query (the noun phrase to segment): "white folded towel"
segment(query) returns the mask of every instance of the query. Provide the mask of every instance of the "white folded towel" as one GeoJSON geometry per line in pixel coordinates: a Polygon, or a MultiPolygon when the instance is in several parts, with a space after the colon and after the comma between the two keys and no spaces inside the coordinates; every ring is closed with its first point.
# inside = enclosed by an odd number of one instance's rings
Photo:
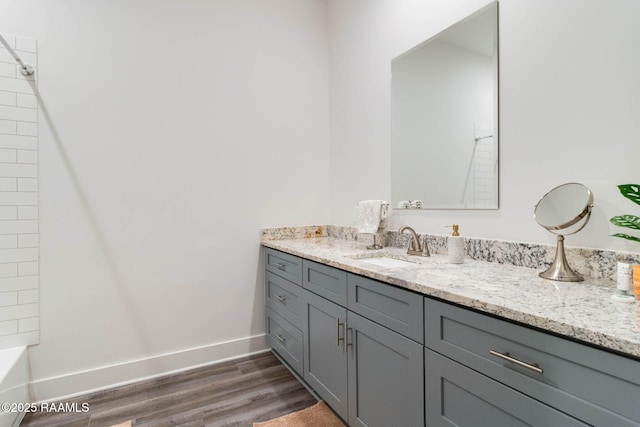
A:
{"type": "Polygon", "coordinates": [[[383,200],[368,200],[359,202],[355,209],[356,226],[359,233],[375,234],[380,226],[381,222],[386,218],[388,207],[388,203],[383,200]]]}

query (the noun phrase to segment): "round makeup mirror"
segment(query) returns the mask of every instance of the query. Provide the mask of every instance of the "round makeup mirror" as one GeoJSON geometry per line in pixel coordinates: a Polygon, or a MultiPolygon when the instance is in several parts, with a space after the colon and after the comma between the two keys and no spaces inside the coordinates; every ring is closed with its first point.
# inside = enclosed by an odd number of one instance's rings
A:
{"type": "Polygon", "coordinates": [[[564,247],[564,236],[576,233],[585,227],[590,217],[593,204],[593,193],[584,185],[577,183],[568,183],[556,187],[543,196],[535,207],[534,218],[540,226],[557,235],[557,246],[555,258],[549,269],[539,274],[539,276],[547,279],[563,281],[582,281],[583,277],[571,269],[567,262],[564,247]]]}

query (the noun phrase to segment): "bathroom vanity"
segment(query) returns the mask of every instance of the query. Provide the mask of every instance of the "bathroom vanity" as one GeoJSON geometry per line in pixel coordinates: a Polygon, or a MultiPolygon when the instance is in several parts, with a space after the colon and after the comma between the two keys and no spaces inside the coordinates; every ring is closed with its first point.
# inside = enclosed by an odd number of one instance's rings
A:
{"type": "Polygon", "coordinates": [[[266,326],[268,344],[349,426],[484,426],[508,425],[569,426],[575,425],[640,426],[640,304],[622,305],[610,302],[611,289],[588,283],[562,283],[540,279],[535,269],[468,260],[462,265],[447,264],[446,257],[436,255],[426,258],[404,256],[400,247],[368,252],[359,242],[325,236],[299,239],[263,240],[265,260],[266,326]],[[380,259],[397,260],[402,257],[404,262],[376,262],[380,259]]]}

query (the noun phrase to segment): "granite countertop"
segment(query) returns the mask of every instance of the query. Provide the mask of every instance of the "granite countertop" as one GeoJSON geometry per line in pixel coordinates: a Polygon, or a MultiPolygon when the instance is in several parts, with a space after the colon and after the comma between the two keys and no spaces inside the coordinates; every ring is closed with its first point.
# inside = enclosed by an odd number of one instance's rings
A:
{"type": "Polygon", "coordinates": [[[640,355],[640,301],[628,304],[611,301],[612,287],[593,282],[560,282],[543,279],[538,276],[539,270],[511,265],[465,259],[464,264],[449,264],[445,255],[433,255],[427,258],[406,255],[405,249],[390,247],[379,250],[367,250],[361,242],[330,237],[312,237],[307,238],[276,240],[262,240],[262,245],[407,289],[489,313],[558,334],[609,349],[639,359],[640,355]],[[392,257],[404,258],[415,263],[409,266],[392,268],[373,265],[360,258],[376,254],[384,253],[392,257]]]}

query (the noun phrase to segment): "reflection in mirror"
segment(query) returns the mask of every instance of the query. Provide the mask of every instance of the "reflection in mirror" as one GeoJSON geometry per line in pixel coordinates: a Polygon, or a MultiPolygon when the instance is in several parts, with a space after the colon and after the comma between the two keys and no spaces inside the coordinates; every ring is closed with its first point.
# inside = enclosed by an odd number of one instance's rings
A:
{"type": "Polygon", "coordinates": [[[557,235],[557,245],[555,258],[549,269],[539,274],[539,276],[547,279],[563,281],[582,281],[583,277],[572,270],[568,264],[564,249],[564,236],[576,233],[584,228],[589,220],[593,204],[593,193],[585,186],[578,183],[569,183],[557,187],[548,192],[537,204],[534,211],[534,217],[537,223],[549,231],[557,235]]]}
{"type": "Polygon", "coordinates": [[[392,200],[394,208],[453,209],[498,209],[498,203],[498,31],[498,3],[493,3],[393,60],[391,92],[392,148],[392,200]]]}

